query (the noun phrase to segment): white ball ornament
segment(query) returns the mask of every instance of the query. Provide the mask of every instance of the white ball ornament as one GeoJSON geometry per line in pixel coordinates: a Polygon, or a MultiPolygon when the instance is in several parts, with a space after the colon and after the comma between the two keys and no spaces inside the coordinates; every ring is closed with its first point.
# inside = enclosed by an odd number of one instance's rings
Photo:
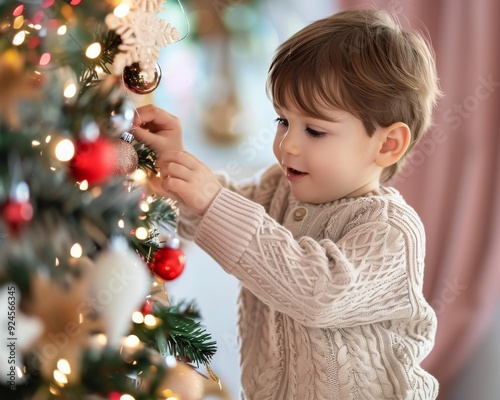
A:
{"type": "Polygon", "coordinates": [[[127,335],[132,323],[131,316],[133,312],[140,308],[149,292],[151,281],[151,276],[144,262],[128,245],[124,238],[120,237],[112,239],[108,249],[99,254],[95,260],[95,267],[91,282],[91,294],[96,311],[101,315],[110,346],[118,347],[123,336],[127,335]]]}

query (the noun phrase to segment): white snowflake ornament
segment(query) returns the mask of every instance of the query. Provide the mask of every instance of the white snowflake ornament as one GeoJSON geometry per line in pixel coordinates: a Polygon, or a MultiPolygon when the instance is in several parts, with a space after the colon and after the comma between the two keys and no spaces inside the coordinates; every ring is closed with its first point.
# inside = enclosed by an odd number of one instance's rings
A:
{"type": "Polygon", "coordinates": [[[125,66],[129,66],[136,62],[140,63],[141,69],[148,75],[153,76],[159,57],[159,49],[179,40],[179,34],[176,28],[157,16],[158,12],[161,11],[161,5],[164,0],[132,0],[129,12],[125,16],[119,17],[113,13],[106,15],[105,22],[109,29],[114,30],[120,37],[122,42],[117,48],[121,51],[115,57],[112,68],[112,74],[120,76],[125,66]]]}

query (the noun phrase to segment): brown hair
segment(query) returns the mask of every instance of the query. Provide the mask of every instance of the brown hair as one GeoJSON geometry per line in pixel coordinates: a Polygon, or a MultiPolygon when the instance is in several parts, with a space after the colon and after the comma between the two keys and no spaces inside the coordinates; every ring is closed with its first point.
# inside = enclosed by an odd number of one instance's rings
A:
{"type": "MultiPolygon", "coordinates": [[[[319,119],[327,119],[323,111],[332,107],[344,110],[359,118],[363,122],[368,135],[372,135],[377,127],[386,127],[396,122],[403,122],[409,126],[412,135],[409,150],[418,142],[431,124],[433,108],[440,93],[431,47],[421,35],[403,30],[387,12],[367,10],[347,10],[314,22],[295,34],[278,48],[270,66],[267,85],[268,94],[277,107],[284,108],[290,103],[306,114],[319,119]]],[[[401,160],[386,169],[381,178],[383,182],[389,179],[400,169],[401,160]]]]}

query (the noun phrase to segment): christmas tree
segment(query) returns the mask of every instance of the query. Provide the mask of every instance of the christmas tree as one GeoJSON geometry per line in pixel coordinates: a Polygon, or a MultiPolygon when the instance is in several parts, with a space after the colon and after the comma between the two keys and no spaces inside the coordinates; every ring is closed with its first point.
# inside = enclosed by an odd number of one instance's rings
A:
{"type": "Polygon", "coordinates": [[[184,256],[175,235],[176,205],[148,188],[147,177],[155,174],[155,154],[132,137],[138,113],[131,95],[151,93],[157,86],[162,74],[157,62],[160,49],[179,40],[178,31],[159,16],[163,1],[154,0],[0,0],[0,256],[0,293],[3,342],[0,349],[1,398],[24,399],[198,399],[202,396],[196,368],[203,364],[211,374],[209,363],[215,352],[215,344],[200,323],[200,316],[195,306],[187,302],[171,303],[165,291],[165,282],[178,276],[184,267],[184,256]]]}

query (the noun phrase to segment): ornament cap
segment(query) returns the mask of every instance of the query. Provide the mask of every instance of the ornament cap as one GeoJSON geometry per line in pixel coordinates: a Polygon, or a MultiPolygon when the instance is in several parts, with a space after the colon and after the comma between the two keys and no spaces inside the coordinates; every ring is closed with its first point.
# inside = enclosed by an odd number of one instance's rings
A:
{"type": "Polygon", "coordinates": [[[128,143],[132,143],[132,142],[134,139],[134,135],[128,132],[124,132],[121,136],[121,139],[128,143]]]}

